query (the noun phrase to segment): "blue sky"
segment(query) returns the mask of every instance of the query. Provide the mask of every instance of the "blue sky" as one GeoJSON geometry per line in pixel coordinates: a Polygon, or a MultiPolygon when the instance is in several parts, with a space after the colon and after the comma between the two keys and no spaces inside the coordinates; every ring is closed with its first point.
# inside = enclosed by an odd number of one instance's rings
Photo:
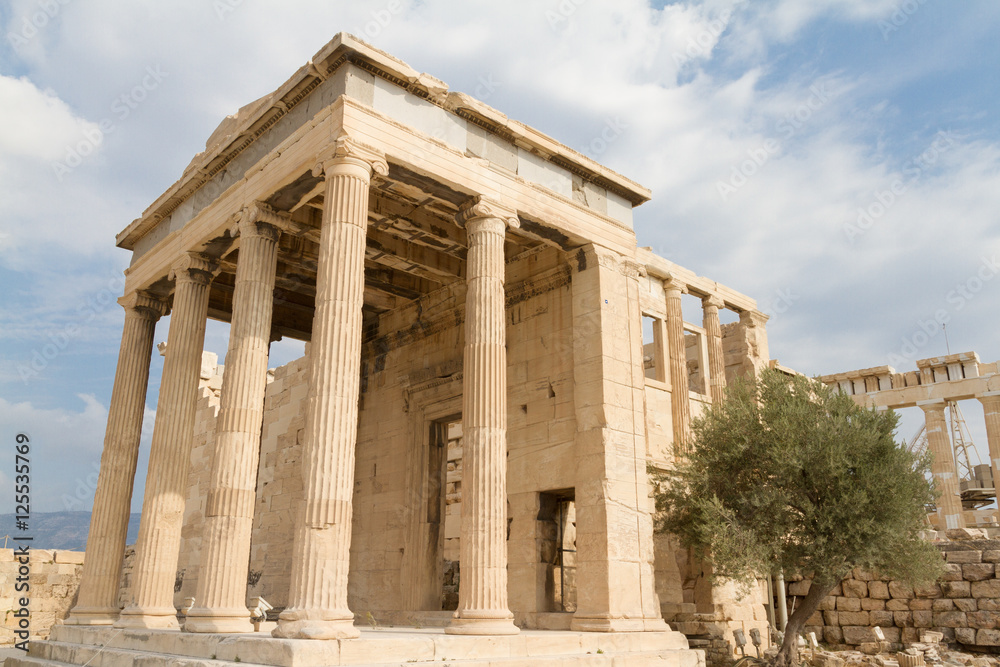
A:
{"type": "MultiPolygon", "coordinates": [[[[35,511],[90,508],[124,315],[118,305],[128,253],[114,247],[114,236],[174,182],[224,116],[279,85],[339,31],[348,31],[650,187],[655,198],[635,211],[639,244],[754,297],[769,314],[771,356],[809,375],[887,364],[912,371],[914,359],[945,353],[944,334],[920,335],[938,313],[947,320],[951,351],[975,350],[988,362],[1000,358],[996,327],[1000,285],[993,259],[1000,254],[999,4],[983,0],[949,4],[938,0],[714,0],[649,4],[641,0],[510,0],[504,3],[397,0],[265,3],[261,0],[114,1],[12,0],[0,5],[0,433],[11,443],[16,432],[29,432],[34,442],[33,494],[35,511]],[[597,140],[608,125],[619,128],[611,142],[597,140]]],[[[138,510],[162,359],[154,354],[142,458],[133,506],[138,510]]],[[[302,345],[286,340],[272,346],[272,366],[297,357],[302,345]]],[[[227,326],[211,323],[206,346],[224,356],[227,326]]],[[[962,404],[981,449],[985,449],[981,408],[962,404]]],[[[10,497],[10,466],[0,466],[0,498],[10,497]]],[[[921,417],[905,413],[902,435],[909,437],[921,417]]],[[[168,318],[158,324],[157,341],[166,339],[168,318]]]]}

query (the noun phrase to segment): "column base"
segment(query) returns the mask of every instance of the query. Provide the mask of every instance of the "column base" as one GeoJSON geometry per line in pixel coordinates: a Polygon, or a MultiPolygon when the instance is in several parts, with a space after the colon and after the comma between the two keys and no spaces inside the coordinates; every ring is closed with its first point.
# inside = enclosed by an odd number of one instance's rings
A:
{"type": "Polygon", "coordinates": [[[589,632],[665,632],[670,630],[669,625],[661,618],[638,618],[595,616],[579,616],[575,615],[571,622],[570,627],[572,631],[589,632]]]}
{"type": "Polygon", "coordinates": [[[180,628],[177,618],[177,611],[173,607],[165,608],[144,608],[133,605],[128,607],[121,612],[118,619],[113,626],[117,628],[158,629],[169,629],[176,630],[180,628]]]}
{"type": "Polygon", "coordinates": [[[504,617],[485,617],[463,616],[460,612],[456,612],[449,625],[444,628],[446,634],[459,635],[509,635],[518,634],[521,630],[514,624],[512,615],[504,617]]]}
{"type": "Polygon", "coordinates": [[[289,609],[282,612],[279,616],[278,626],[271,633],[273,637],[291,639],[316,639],[321,640],[344,639],[353,639],[360,636],[360,630],[355,627],[353,614],[336,618],[333,613],[325,614],[293,609],[289,609]]]}
{"type": "Polygon", "coordinates": [[[204,633],[249,633],[254,632],[254,627],[250,619],[249,611],[243,608],[233,609],[193,608],[187,612],[185,622],[182,628],[183,632],[204,633]]]}
{"type": "Polygon", "coordinates": [[[67,625],[100,626],[109,626],[114,624],[117,620],[119,616],[119,609],[115,608],[91,607],[74,607],[70,612],[70,616],[62,622],[67,625]]]}

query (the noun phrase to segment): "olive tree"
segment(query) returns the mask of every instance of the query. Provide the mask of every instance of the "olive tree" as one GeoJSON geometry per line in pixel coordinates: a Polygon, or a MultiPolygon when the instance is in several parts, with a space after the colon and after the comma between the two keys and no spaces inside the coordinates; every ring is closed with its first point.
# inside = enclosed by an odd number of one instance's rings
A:
{"type": "Polygon", "coordinates": [[[805,599],[788,620],[777,663],[781,667],[798,664],[797,638],[825,596],[856,566],[911,583],[934,581],[943,568],[941,554],[918,534],[926,527],[926,506],[936,499],[928,474],[929,458],[916,456],[893,439],[898,417],[894,412],[860,408],[848,395],[803,376],[792,376],[766,369],[755,380],[741,380],[729,387],[726,398],[693,421],[688,455],[679,458],[673,471],[655,473],[656,529],[679,537],[682,543],[713,564],[715,576],[748,584],[759,578],[778,574],[811,576],[812,584],[805,599]]]}

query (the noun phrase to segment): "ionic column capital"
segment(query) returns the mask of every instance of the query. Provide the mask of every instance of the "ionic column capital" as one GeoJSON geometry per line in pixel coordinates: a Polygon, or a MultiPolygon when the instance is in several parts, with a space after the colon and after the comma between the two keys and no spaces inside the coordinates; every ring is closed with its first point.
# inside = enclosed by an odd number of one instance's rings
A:
{"type": "Polygon", "coordinates": [[[162,300],[155,297],[147,292],[140,290],[136,290],[123,296],[118,299],[118,303],[127,311],[133,311],[140,316],[151,321],[155,322],[166,313],[166,303],[162,300]]]}
{"type": "Polygon", "coordinates": [[[458,225],[466,228],[471,235],[481,231],[494,231],[502,234],[506,228],[520,228],[520,222],[515,210],[509,208],[490,198],[483,195],[477,195],[464,203],[456,217],[458,225]]]}
{"type": "Polygon", "coordinates": [[[346,166],[361,167],[367,169],[369,178],[373,173],[384,177],[388,175],[388,166],[383,152],[358,142],[346,134],[341,134],[327,150],[321,153],[312,171],[314,177],[323,176],[330,177],[339,167],[346,166]]]}
{"type": "Polygon", "coordinates": [[[663,288],[669,297],[671,293],[678,294],[685,294],[689,293],[687,284],[673,276],[669,276],[666,280],[663,281],[663,288]]]}
{"type": "Polygon", "coordinates": [[[244,238],[251,236],[264,238],[273,241],[277,241],[281,233],[297,231],[300,226],[295,224],[288,215],[276,211],[267,204],[257,201],[242,207],[230,227],[230,235],[234,237],[238,235],[244,238]]]}
{"type": "Polygon", "coordinates": [[[210,283],[217,272],[219,268],[217,264],[208,258],[198,253],[188,252],[172,265],[169,273],[168,278],[179,282],[195,282],[206,285],[210,283]]]}
{"type": "Polygon", "coordinates": [[[702,301],[704,310],[713,309],[718,310],[724,308],[725,304],[723,300],[716,294],[710,294],[703,297],[702,301]]]}

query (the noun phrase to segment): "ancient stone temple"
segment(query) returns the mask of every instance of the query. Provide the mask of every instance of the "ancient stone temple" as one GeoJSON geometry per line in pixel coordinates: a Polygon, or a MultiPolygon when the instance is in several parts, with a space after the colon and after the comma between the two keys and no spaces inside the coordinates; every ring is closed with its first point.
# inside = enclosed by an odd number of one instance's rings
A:
{"type": "Polygon", "coordinates": [[[724,587],[709,585],[708,568],[653,532],[647,465],[668,468],[683,449],[692,416],[723,396],[728,380],[769,364],[765,321],[752,299],[637,246],[632,209],[651,198],[647,189],[381,51],[341,33],[278,89],[226,118],[177,181],[116,239],[133,254],[122,302],[126,315],[81,589],[70,619],[17,664],[127,662],[152,655],[164,664],[198,658],[271,665],[398,664],[447,660],[461,664],[666,664],[695,667],[706,659],[693,645],[717,647],[732,628],[767,628],[761,598],[739,601],[724,587]],[[123,608],[119,607],[120,577],[156,321],[170,314],[139,536],[123,608]],[[230,323],[224,371],[203,350],[206,317],[230,323]],[[268,344],[284,336],[307,341],[305,358],[269,372],[268,344]],[[257,633],[247,605],[260,596],[276,607],[257,633]],[[684,322],[684,300],[701,307],[701,322],[684,322]]]}

